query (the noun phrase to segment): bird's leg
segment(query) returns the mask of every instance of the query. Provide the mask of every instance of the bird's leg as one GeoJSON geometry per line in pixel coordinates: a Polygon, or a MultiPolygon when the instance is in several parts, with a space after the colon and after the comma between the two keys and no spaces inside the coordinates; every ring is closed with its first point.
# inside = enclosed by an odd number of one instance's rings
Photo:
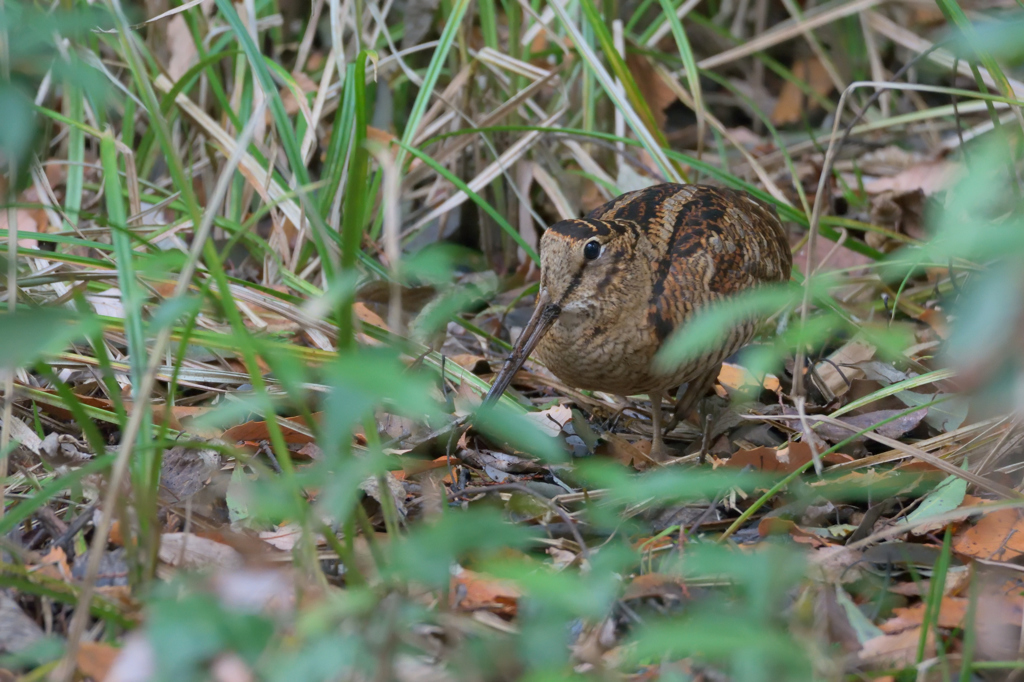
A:
{"type": "Polygon", "coordinates": [[[674,454],[665,446],[663,438],[662,409],[662,404],[664,392],[659,390],[650,392],[649,395],[652,405],[652,420],[653,432],[652,445],[650,453],[650,457],[656,461],[663,461],[674,454]]]}
{"type": "Polygon", "coordinates": [[[672,417],[665,426],[665,431],[671,431],[680,421],[684,419],[700,399],[704,397],[714,384],[720,372],[721,365],[718,365],[704,374],[689,382],[684,393],[677,402],[672,417]]]}

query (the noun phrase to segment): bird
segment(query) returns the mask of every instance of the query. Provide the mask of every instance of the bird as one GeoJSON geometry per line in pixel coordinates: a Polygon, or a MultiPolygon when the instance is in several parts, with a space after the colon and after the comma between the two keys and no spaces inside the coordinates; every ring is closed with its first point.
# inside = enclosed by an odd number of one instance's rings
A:
{"type": "Polygon", "coordinates": [[[663,183],[624,194],[591,211],[585,218],[559,221],[544,231],[540,241],[540,283],[534,312],[484,398],[485,405],[498,399],[532,351],[562,382],[583,390],[601,391],[621,396],[648,395],[652,404],[652,458],[665,462],[672,453],[664,444],[662,404],[666,391],[686,383],[687,391],[676,406],[693,405],[712,385],[724,360],[751,341],[761,319],[748,319],[732,328],[721,346],[667,368],[655,363],[655,357],[670,336],[706,307],[751,289],[789,281],[793,255],[775,207],[741,190],[697,184],[663,183]]]}

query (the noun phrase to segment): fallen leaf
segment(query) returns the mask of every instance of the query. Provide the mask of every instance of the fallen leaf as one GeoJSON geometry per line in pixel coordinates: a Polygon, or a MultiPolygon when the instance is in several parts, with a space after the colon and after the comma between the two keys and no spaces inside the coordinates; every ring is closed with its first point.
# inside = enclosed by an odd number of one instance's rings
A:
{"type": "Polygon", "coordinates": [[[948,340],[950,333],[949,322],[947,317],[944,312],[936,308],[927,308],[917,318],[929,325],[942,340],[948,340]]]}
{"type": "Polygon", "coordinates": [[[105,643],[99,642],[82,641],[79,646],[76,656],[76,663],[79,670],[83,675],[97,681],[106,680],[109,672],[121,650],[105,643]]]}
{"type": "Polygon", "coordinates": [[[648,447],[646,452],[637,445],[631,443],[620,436],[608,432],[602,435],[603,442],[596,448],[595,453],[599,455],[609,457],[625,466],[634,468],[639,471],[643,471],[649,468],[658,466],[658,463],[649,456],[650,441],[646,441],[648,447]]]}
{"type": "Polygon", "coordinates": [[[169,55],[167,70],[168,75],[171,80],[176,82],[188,71],[198,54],[191,32],[183,15],[177,14],[168,21],[166,29],[166,44],[169,55]]]}
{"type": "MultiPolygon", "coordinates": [[[[736,468],[743,468],[749,465],[760,471],[786,474],[791,473],[813,459],[809,444],[801,442],[792,442],[780,450],[764,447],[738,451],[725,461],[726,466],[736,468]]],[[[831,465],[853,461],[853,458],[841,453],[832,453],[823,457],[823,463],[831,465]]]]}
{"type": "MultiPolygon", "coordinates": [[[[921,636],[921,627],[915,627],[896,634],[886,634],[865,642],[863,647],[859,654],[860,659],[873,665],[897,668],[913,667],[917,661],[917,651],[921,636]]],[[[934,656],[935,646],[933,631],[929,631],[926,642],[925,653],[926,658],[934,656]]]]}
{"type": "Polygon", "coordinates": [[[162,497],[173,504],[181,503],[198,493],[206,484],[214,473],[220,469],[222,462],[218,451],[211,448],[200,448],[176,446],[165,451],[161,461],[160,484],[162,497]]]}
{"type": "Polygon", "coordinates": [[[918,164],[906,169],[892,176],[874,179],[864,183],[864,189],[869,194],[878,194],[889,191],[899,194],[912,192],[920,190],[926,196],[945,190],[954,185],[964,175],[964,169],[961,164],[946,160],[940,160],[918,164]]]}
{"type": "Polygon", "coordinates": [[[484,357],[473,354],[464,353],[450,356],[448,359],[452,361],[476,375],[484,375],[492,372],[490,365],[484,357]]]}
{"type": "Polygon", "coordinates": [[[836,601],[845,613],[847,621],[856,634],[858,642],[862,645],[875,638],[884,634],[865,614],[842,587],[836,586],[836,601]]]}
{"type": "Polygon", "coordinates": [[[1024,555],[1024,520],[1017,509],[1002,509],[986,514],[974,525],[965,529],[954,537],[953,549],[957,554],[995,561],[1011,561],[1024,555]]]}
{"type": "MultiPolygon", "coordinates": [[[[829,423],[821,423],[814,426],[815,433],[826,440],[835,443],[845,440],[859,431],[873,426],[902,413],[905,410],[879,410],[857,415],[840,417],[839,420],[850,425],[857,430],[852,431],[829,423]]],[[[927,409],[921,409],[899,417],[874,429],[874,433],[891,438],[899,438],[916,427],[927,415],[927,409]]],[[[865,440],[867,436],[858,436],[854,442],[865,440]]]]}
{"type": "Polygon", "coordinates": [[[451,607],[463,611],[486,610],[508,616],[515,615],[518,601],[522,593],[511,582],[490,577],[484,574],[462,569],[451,578],[450,600],[451,607]]]}
{"type": "Polygon", "coordinates": [[[67,560],[67,556],[62,547],[53,547],[43,558],[43,562],[33,570],[52,579],[66,582],[71,579],[72,572],[67,560]]]}
{"type": "Polygon", "coordinates": [[[632,76],[644,100],[648,103],[659,130],[664,130],[667,119],[666,109],[677,100],[676,95],[658,74],[647,57],[630,51],[626,56],[626,65],[632,76]]]}
{"type": "MultiPolygon", "coordinates": [[[[266,421],[251,421],[230,428],[220,437],[226,442],[256,441],[270,439],[266,421]]],[[[288,422],[306,425],[305,419],[301,415],[285,418],[279,418],[277,421],[283,433],[285,442],[290,443],[305,444],[314,442],[314,439],[298,431],[288,428],[288,422]]],[[[319,419],[322,413],[313,413],[314,419],[319,419]]]]}
{"type": "MultiPolygon", "coordinates": [[[[772,123],[776,125],[785,125],[801,122],[809,105],[805,103],[806,98],[802,90],[792,80],[787,80],[782,87],[774,110],[771,116],[772,123]]],[[[834,85],[825,68],[817,57],[812,56],[805,59],[797,59],[792,66],[793,75],[798,79],[805,81],[813,91],[823,96],[829,94],[833,89],[834,85]]],[[[817,107],[817,103],[811,106],[817,107]]]]}
{"type": "Polygon", "coordinates": [[[189,568],[195,568],[212,566],[223,567],[236,567],[242,564],[242,555],[230,546],[190,533],[164,533],[161,537],[160,547],[158,553],[159,559],[168,565],[189,568]]]}
{"type": "MultiPolygon", "coordinates": [[[[285,109],[289,116],[293,116],[300,111],[299,103],[291,87],[281,87],[280,96],[285,109]]],[[[293,72],[292,75],[300,91],[305,94],[316,92],[318,85],[306,74],[302,72],[293,72]]]]}
{"type": "Polygon", "coordinates": [[[625,588],[622,599],[627,600],[656,597],[670,597],[676,599],[681,599],[688,595],[683,578],[679,576],[659,573],[650,573],[634,577],[625,588]]]}
{"type": "Polygon", "coordinates": [[[864,371],[850,365],[871,360],[875,355],[876,347],[862,340],[854,339],[845,344],[830,355],[827,362],[819,362],[815,367],[815,372],[827,391],[831,392],[832,396],[826,395],[826,398],[841,396],[848,391],[853,380],[865,377],[864,371]]]}
{"type": "Polygon", "coordinates": [[[303,532],[302,525],[295,523],[281,525],[274,530],[268,531],[260,531],[258,534],[259,538],[268,544],[280,550],[289,552],[293,550],[301,537],[303,532]]]}
{"type": "MultiPolygon", "coordinates": [[[[390,472],[385,472],[384,476],[391,503],[398,513],[400,517],[404,519],[407,515],[407,511],[405,503],[406,492],[402,483],[390,472]]],[[[384,505],[384,500],[380,490],[379,482],[377,477],[371,476],[363,480],[359,485],[360,489],[380,505],[384,505]]]]}
{"type": "Polygon", "coordinates": [[[122,296],[120,288],[112,287],[100,293],[86,295],[85,298],[92,306],[97,314],[108,317],[120,319],[125,319],[125,311],[122,302],[122,296]]]}
{"type": "MultiPolygon", "coordinates": [[[[905,518],[905,523],[912,525],[925,519],[952,511],[962,505],[966,494],[967,481],[960,477],[951,475],[946,478],[933,490],[926,495],[919,506],[905,518]]],[[[932,523],[914,528],[912,532],[915,535],[921,535],[936,531],[946,527],[949,522],[932,523]]]]}
{"type": "Polygon", "coordinates": [[[558,437],[562,432],[565,425],[572,420],[572,413],[570,408],[564,405],[556,405],[548,409],[538,412],[527,413],[525,416],[546,435],[552,437],[558,437]]]}
{"type": "MultiPolygon", "coordinates": [[[[882,631],[888,634],[894,634],[912,627],[919,629],[923,623],[927,604],[923,602],[911,607],[905,608],[897,608],[893,610],[894,616],[879,626],[882,631]]],[[[942,598],[937,622],[939,627],[950,629],[962,627],[968,606],[968,599],[964,598],[946,596],[942,598]]]]}
{"type": "Polygon", "coordinates": [[[718,381],[723,387],[736,391],[744,391],[760,386],[767,390],[778,393],[781,389],[778,379],[773,375],[767,374],[761,382],[754,374],[744,367],[724,362],[718,376],[718,381]]]}
{"type": "MultiPolygon", "coordinates": [[[[16,209],[16,228],[18,232],[36,233],[45,230],[46,222],[39,223],[36,218],[34,213],[27,209],[16,209]]],[[[30,249],[38,249],[39,245],[37,240],[33,238],[19,236],[18,243],[19,247],[30,249]]],[[[0,210],[0,230],[7,230],[9,225],[8,214],[8,210],[0,210]]],[[[45,212],[43,216],[45,220],[45,212]]]]}

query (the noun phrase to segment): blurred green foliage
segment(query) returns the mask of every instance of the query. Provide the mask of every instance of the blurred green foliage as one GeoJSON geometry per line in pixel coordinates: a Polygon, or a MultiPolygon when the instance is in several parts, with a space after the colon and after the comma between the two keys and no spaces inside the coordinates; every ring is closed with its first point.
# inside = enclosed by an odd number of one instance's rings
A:
{"type": "Polygon", "coordinates": [[[98,4],[61,4],[52,9],[24,0],[11,0],[0,6],[0,32],[4,33],[8,59],[0,78],[0,118],[5,122],[0,128],[0,148],[8,162],[14,163],[23,180],[29,154],[40,140],[39,118],[32,101],[47,72],[56,83],[68,82],[76,84],[96,112],[106,111],[110,85],[106,76],[89,63],[88,50],[95,49],[98,38],[94,31],[109,29],[113,24],[105,8],[98,4]]]}

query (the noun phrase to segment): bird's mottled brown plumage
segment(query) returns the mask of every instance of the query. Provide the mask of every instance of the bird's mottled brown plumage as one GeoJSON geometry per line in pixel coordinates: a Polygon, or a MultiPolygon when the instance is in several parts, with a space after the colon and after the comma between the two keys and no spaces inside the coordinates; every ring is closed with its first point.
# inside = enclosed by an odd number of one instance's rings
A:
{"type": "MultiPolygon", "coordinates": [[[[697,185],[663,184],[623,195],[591,212],[585,219],[561,221],[546,231],[541,240],[541,287],[537,310],[531,323],[532,340],[525,337],[518,346],[536,343],[537,355],[554,374],[571,386],[625,395],[650,393],[655,411],[655,445],[660,447],[660,406],[662,391],[715,371],[723,360],[751,340],[757,320],[751,320],[733,329],[724,345],[667,373],[655,370],[654,357],[666,338],[701,308],[749,288],[789,280],[792,258],[786,235],[773,208],[740,191],[697,185]],[[584,256],[588,243],[597,241],[600,252],[594,259],[584,256]]],[[[495,380],[495,391],[503,390],[510,377],[495,380]]]]}
{"type": "MultiPolygon", "coordinates": [[[[661,344],[700,307],[760,284],[789,280],[792,255],[783,230],[773,211],[743,192],[696,185],[665,184],[628,193],[591,212],[585,219],[560,222],[544,233],[541,243],[541,285],[562,312],[539,343],[536,353],[549,369],[571,386],[626,395],[665,389],[693,379],[699,370],[716,360],[702,357],[667,375],[655,372],[652,361],[661,344]],[[583,248],[591,239],[601,243],[602,254],[592,262],[584,259],[583,248]]],[[[719,363],[749,341],[754,330],[750,323],[734,331],[725,347],[715,352],[719,363]]]]}

